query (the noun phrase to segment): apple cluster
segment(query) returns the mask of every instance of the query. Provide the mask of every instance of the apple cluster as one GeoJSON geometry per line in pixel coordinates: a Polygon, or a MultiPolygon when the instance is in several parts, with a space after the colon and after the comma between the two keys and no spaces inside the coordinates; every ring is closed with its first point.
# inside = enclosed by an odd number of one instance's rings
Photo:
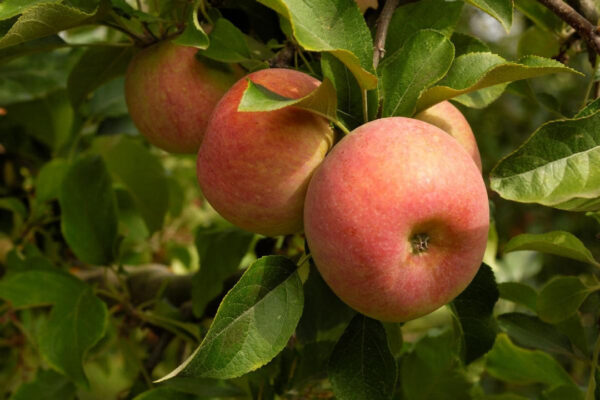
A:
{"type": "Polygon", "coordinates": [[[487,192],[481,174],[481,161],[472,131],[460,111],[448,102],[443,102],[411,118],[398,117],[377,119],[362,125],[334,144],[334,131],[326,118],[292,106],[268,112],[242,112],[237,109],[250,80],[286,98],[300,98],[315,90],[321,82],[306,74],[292,69],[263,69],[242,77],[241,71],[232,66],[229,70],[215,69],[196,59],[194,49],[164,42],[142,50],[134,58],[126,75],[126,100],[133,122],[152,144],[172,152],[197,152],[198,182],[207,201],[227,220],[245,230],[271,236],[304,232],[315,264],[326,282],[343,301],[365,315],[384,321],[405,321],[428,313],[449,302],[467,286],[478,270],[486,247],[489,221],[487,192]]]}

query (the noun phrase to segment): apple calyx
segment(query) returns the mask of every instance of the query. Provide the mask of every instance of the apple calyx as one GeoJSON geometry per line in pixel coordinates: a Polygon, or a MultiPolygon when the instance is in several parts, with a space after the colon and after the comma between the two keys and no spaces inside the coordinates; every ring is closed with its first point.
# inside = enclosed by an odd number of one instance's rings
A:
{"type": "Polygon", "coordinates": [[[412,251],[414,254],[418,254],[426,252],[428,248],[429,244],[430,237],[428,234],[424,233],[419,233],[412,236],[411,241],[412,251]]]}

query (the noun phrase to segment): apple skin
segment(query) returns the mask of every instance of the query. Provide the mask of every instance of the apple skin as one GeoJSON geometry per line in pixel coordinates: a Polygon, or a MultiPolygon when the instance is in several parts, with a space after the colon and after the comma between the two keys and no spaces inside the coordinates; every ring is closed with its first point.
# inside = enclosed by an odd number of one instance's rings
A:
{"type": "Polygon", "coordinates": [[[479,170],[459,143],[437,127],[411,118],[394,117],[375,120],[357,128],[339,142],[314,174],[307,192],[304,218],[305,232],[312,257],[323,278],[340,299],[363,314],[379,320],[395,322],[407,321],[426,314],[449,302],[463,290],[474,277],[481,263],[486,246],[489,223],[488,199],[485,185],[479,170]],[[413,243],[417,235],[428,235],[427,250],[417,252],[413,243]]]}
{"type": "Polygon", "coordinates": [[[481,159],[476,140],[472,130],[468,122],[460,110],[453,105],[448,101],[443,101],[417,114],[414,118],[434,125],[443,130],[455,138],[471,156],[481,172],[482,166],[481,159]]]}
{"type": "Polygon", "coordinates": [[[242,75],[242,70],[237,66],[225,66],[221,69],[211,67],[195,58],[197,48],[182,46],[169,42],[159,42],[140,51],[134,56],[128,68],[125,79],[125,97],[130,116],[138,129],[150,143],[169,152],[178,153],[196,153],[202,139],[210,114],[222,96],[242,75]]]}
{"type": "Polygon", "coordinates": [[[221,216],[243,229],[269,236],[295,233],[302,230],[304,198],[309,181],[315,169],[321,163],[333,143],[333,130],[326,119],[304,110],[290,107],[268,112],[239,112],[237,108],[250,80],[288,98],[299,98],[315,90],[321,82],[304,73],[288,69],[274,69],[257,70],[238,82],[223,97],[214,110],[198,153],[197,172],[199,184],[206,199],[221,216]]]}

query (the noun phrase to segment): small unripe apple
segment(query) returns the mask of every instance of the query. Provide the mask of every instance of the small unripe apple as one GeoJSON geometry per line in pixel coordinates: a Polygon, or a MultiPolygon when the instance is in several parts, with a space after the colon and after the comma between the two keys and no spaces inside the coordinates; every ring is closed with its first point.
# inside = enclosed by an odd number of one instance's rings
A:
{"type": "Polygon", "coordinates": [[[288,98],[299,98],[315,90],[321,82],[304,73],[289,69],[265,69],[250,74],[236,83],[223,97],[214,110],[198,153],[197,170],[199,184],[205,197],[218,213],[234,224],[249,231],[271,236],[295,233],[302,230],[304,198],[309,181],[316,167],[321,163],[332,144],[333,132],[327,119],[293,106],[267,112],[239,112],[238,106],[250,80],[288,98]]]}
{"type": "Polygon", "coordinates": [[[435,126],[410,118],[395,117],[375,120],[357,128],[339,142],[314,174],[307,192],[304,223],[306,236],[312,256],[321,275],[334,292],[351,307],[370,317],[386,321],[406,321],[426,314],[449,302],[466,287],[475,275],[482,261],[486,245],[489,222],[488,200],[485,185],[480,172],[470,157],[457,141],[435,126]]]}
{"type": "Polygon", "coordinates": [[[222,96],[242,75],[241,68],[233,66],[214,67],[200,61],[195,57],[197,49],[168,42],[160,42],[138,52],[133,58],[127,70],[125,82],[125,97],[130,116],[138,129],[152,144],[167,151],[177,153],[195,153],[198,149],[211,113],[222,96]]]}
{"type": "Polygon", "coordinates": [[[415,118],[434,125],[443,130],[455,138],[471,156],[481,171],[482,167],[480,155],[475,137],[471,128],[468,122],[462,113],[453,105],[448,101],[443,101],[417,114],[415,118]]]}

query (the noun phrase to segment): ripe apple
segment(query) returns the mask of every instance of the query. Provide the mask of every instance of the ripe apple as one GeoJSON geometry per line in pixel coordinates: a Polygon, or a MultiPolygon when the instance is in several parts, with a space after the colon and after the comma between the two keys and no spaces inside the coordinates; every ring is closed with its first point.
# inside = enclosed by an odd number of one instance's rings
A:
{"type": "Polygon", "coordinates": [[[288,69],[265,69],[250,74],[236,83],[223,97],[214,110],[198,153],[197,166],[198,181],[206,199],[225,219],[246,230],[270,236],[300,232],[302,228],[304,198],[309,181],[316,167],[321,163],[333,143],[333,132],[327,120],[310,112],[293,107],[267,112],[239,112],[238,106],[250,80],[288,98],[299,98],[315,90],[321,82],[304,73],[288,69]]]}
{"type": "Polygon", "coordinates": [[[375,120],[357,128],[339,142],[316,171],[308,187],[304,217],[305,233],[312,256],[323,278],[337,295],[350,306],[370,317],[386,321],[406,321],[428,313],[449,302],[469,284],[481,263],[486,245],[489,222],[488,200],[485,185],[479,170],[459,143],[437,127],[412,118],[395,117],[375,120]]]}
{"type": "Polygon", "coordinates": [[[443,130],[455,138],[471,156],[481,172],[482,167],[481,160],[476,140],[469,124],[462,113],[453,105],[448,101],[443,101],[417,114],[415,118],[434,125],[443,130]]]}
{"type": "Polygon", "coordinates": [[[236,66],[218,68],[200,61],[195,57],[197,49],[168,42],[160,42],[138,52],[133,58],[127,70],[125,82],[125,98],[130,115],[138,130],[154,145],[170,152],[179,153],[193,153],[197,152],[212,110],[223,95],[242,75],[242,69],[236,66]]]}

